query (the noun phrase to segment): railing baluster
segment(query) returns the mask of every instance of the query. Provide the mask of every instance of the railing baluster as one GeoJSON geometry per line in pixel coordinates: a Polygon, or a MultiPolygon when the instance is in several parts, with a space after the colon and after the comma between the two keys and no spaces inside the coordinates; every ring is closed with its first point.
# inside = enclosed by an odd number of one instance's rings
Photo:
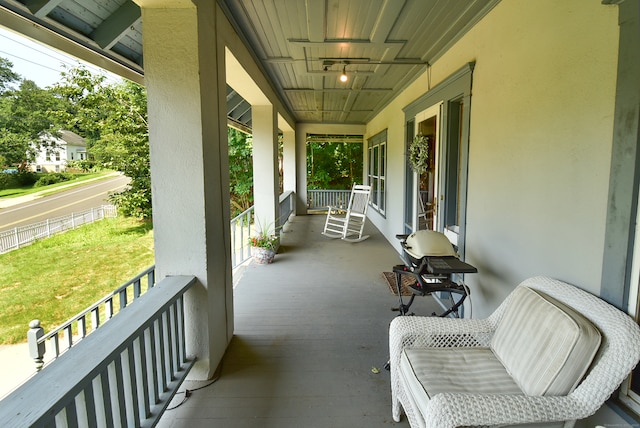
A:
{"type": "Polygon", "coordinates": [[[100,318],[99,307],[95,307],[91,312],[92,315],[91,319],[92,327],[92,331],[94,331],[98,328],[100,327],[100,318]]]}
{"type": "Polygon", "coordinates": [[[151,289],[155,284],[155,269],[152,269],[147,275],[147,290],[151,289]]]}
{"type": "Polygon", "coordinates": [[[139,398],[142,398],[140,405],[141,405],[140,411],[146,420],[150,415],[150,401],[149,399],[151,391],[149,389],[149,377],[148,379],[149,366],[147,363],[146,334],[146,330],[142,331],[136,342],[137,346],[134,348],[136,365],[139,369],[137,376],[138,389],[137,393],[139,398]]]}
{"type": "Polygon", "coordinates": [[[105,302],[105,306],[106,318],[108,320],[112,318],[114,313],[113,303],[113,299],[111,298],[110,298],[105,302]]]}
{"type": "Polygon", "coordinates": [[[140,297],[141,293],[141,283],[140,279],[136,279],[133,284],[134,295],[134,299],[140,297]]]}
{"type": "MultiPolygon", "coordinates": [[[[93,383],[90,383],[78,397],[78,398],[82,397],[82,405],[77,407],[81,408],[78,413],[79,425],[85,427],[93,428],[97,427],[96,408],[96,404],[95,400],[93,387],[93,383]]],[[[79,404],[77,399],[76,405],[79,404]]]]}
{"type": "Polygon", "coordinates": [[[109,427],[114,426],[114,411],[112,403],[111,387],[110,376],[110,370],[108,366],[106,371],[105,369],[100,375],[100,390],[102,395],[105,426],[109,427]]]}
{"type": "Polygon", "coordinates": [[[120,425],[124,427],[128,426],[127,419],[127,402],[125,396],[123,375],[122,353],[114,360],[115,380],[115,389],[117,405],[117,408],[119,412],[120,425]]]}
{"type": "MultiPolygon", "coordinates": [[[[159,365],[157,360],[156,331],[156,325],[157,321],[154,321],[147,331],[147,342],[149,346],[150,352],[149,350],[150,367],[158,367],[159,365]]],[[[156,372],[152,372],[152,391],[153,395],[152,398],[153,404],[157,404],[159,401],[159,397],[160,393],[159,388],[159,374],[156,372]]]]}
{"type": "Polygon", "coordinates": [[[72,400],[65,408],[66,417],[65,420],[67,428],[78,428],[79,424],[78,423],[78,416],[77,412],[76,401],[72,400]]]}
{"type": "Polygon", "coordinates": [[[78,332],[80,337],[82,338],[86,337],[87,332],[86,323],[86,316],[83,315],[78,318],[77,326],[78,324],[78,332]]]}
{"type": "Polygon", "coordinates": [[[51,342],[53,346],[53,350],[56,358],[60,355],[59,340],[59,336],[57,333],[52,336],[51,337],[51,342]]]}
{"type": "Polygon", "coordinates": [[[178,337],[176,333],[177,323],[176,315],[177,315],[175,303],[167,309],[168,327],[168,341],[170,352],[170,362],[171,380],[173,381],[179,365],[179,358],[177,342],[178,337]]]}
{"type": "Polygon", "coordinates": [[[167,353],[165,347],[166,343],[164,329],[165,331],[164,324],[165,312],[159,316],[158,321],[158,332],[156,340],[158,340],[157,347],[157,351],[159,354],[159,364],[161,377],[160,392],[166,391],[167,387],[167,364],[166,357],[167,353]]]}
{"type": "Polygon", "coordinates": [[[123,378],[125,390],[125,395],[130,423],[129,426],[137,428],[140,427],[140,406],[138,394],[138,380],[134,351],[134,341],[129,344],[125,351],[126,358],[123,358],[124,362],[123,367],[123,378]]]}
{"type": "Polygon", "coordinates": [[[176,304],[178,311],[179,328],[178,330],[180,337],[179,343],[180,345],[180,364],[184,363],[187,360],[186,355],[186,338],[184,333],[185,331],[185,325],[184,302],[184,297],[181,295],[176,304]]]}
{"type": "Polygon", "coordinates": [[[66,343],[66,349],[64,350],[71,348],[73,344],[72,327],[70,324],[65,327],[64,327],[66,343]]]}
{"type": "Polygon", "coordinates": [[[120,304],[119,302],[120,309],[122,309],[126,307],[127,303],[127,293],[126,288],[122,289],[118,292],[119,299],[120,304]]]}

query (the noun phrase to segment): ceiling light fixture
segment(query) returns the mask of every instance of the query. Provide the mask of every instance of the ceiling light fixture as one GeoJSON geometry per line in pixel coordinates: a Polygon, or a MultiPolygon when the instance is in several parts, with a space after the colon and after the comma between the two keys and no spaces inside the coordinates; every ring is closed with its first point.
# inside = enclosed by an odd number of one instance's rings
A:
{"type": "Polygon", "coordinates": [[[345,82],[347,82],[348,78],[347,74],[346,73],[346,65],[345,67],[344,65],[342,74],[340,76],[340,81],[344,83],[345,82]]]}

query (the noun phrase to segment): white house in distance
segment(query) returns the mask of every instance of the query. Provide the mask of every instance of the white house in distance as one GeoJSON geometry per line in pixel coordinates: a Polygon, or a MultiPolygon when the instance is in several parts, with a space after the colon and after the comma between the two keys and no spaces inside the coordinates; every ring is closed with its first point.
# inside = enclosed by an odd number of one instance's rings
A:
{"type": "Polygon", "coordinates": [[[48,139],[52,144],[43,145],[40,149],[34,161],[30,166],[30,170],[37,172],[62,172],[66,170],[69,161],[80,160],[84,160],[87,158],[86,145],[84,138],[71,131],[66,130],[62,130],[59,137],[48,135],[48,139]]]}

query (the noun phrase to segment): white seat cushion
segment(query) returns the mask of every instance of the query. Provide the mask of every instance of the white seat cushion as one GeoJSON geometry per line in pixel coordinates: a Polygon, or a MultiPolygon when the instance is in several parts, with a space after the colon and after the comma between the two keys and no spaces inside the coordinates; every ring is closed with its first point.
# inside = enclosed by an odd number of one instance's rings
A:
{"type": "Polygon", "coordinates": [[[489,348],[407,348],[402,352],[400,362],[400,372],[418,408],[422,408],[434,395],[442,392],[469,393],[524,394],[489,348]]]}
{"type": "Polygon", "coordinates": [[[588,319],[562,303],[550,297],[521,285],[514,290],[511,302],[492,339],[491,348],[518,385],[528,395],[565,395],[574,389],[583,377],[600,345],[601,339],[600,332],[588,319]]]}

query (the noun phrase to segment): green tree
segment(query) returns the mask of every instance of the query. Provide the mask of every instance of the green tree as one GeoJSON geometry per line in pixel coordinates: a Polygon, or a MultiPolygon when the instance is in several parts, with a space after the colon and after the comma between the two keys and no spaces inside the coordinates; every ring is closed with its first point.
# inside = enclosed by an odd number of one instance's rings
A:
{"type": "Polygon", "coordinates": [[[362,143],[332,142],[312,142],[307,144],[307,184],[310,189],[350,189],[353,183],[362,181],[362,176],[363,148],[362,143]]]}
{"type": "MultiPolygon", "coordinates": [[[[59,127],[53,112],[60,108],[60,102],[51,91],[39,88],[32,80],[22,80],[17,89],[7,89],[0,93],[0,154],[5,160],[6,165],[18,165],[21,170],[25,169],[28,163],[34,160],[36,154],[44,147],[50,151],[57,149],[55,139],[59,127]]],[[[0,87],[2,87],[2,69],[0,65],[0,87]]]]}
{"type": "Polygon", "coordinates": [[[13,63],[6,58],[0,57],[0,95],[9,89],[12,85],[20,80],[20,75],[13,71],[13,63]]]}
{"type": "Polygon", "coordinates": [[[253,205],[253,171],[252,140],[251,136],[229,127],[228,130],[228,143],[231,203],[231,216],[234,217],[249,208],[253,205]]]}
{"type": "Polygon", "coordinates": [[[112,195],[111,199],[124,215],[147,219],[152,216],[150,168],[147,111],[147,101],[145,88],[135,83],[124,80],[114,84],[105,84],[106,76],[93,74],[84,67],[77,67],[64,72],[62,81],[53,89],[65,103],[66,108],[58,113],[61,121],[71,130],[86,138],[89,151],[97,163],[103,167],[119,171],[131,179],[128,188],[119,193],[112,195]]]}

